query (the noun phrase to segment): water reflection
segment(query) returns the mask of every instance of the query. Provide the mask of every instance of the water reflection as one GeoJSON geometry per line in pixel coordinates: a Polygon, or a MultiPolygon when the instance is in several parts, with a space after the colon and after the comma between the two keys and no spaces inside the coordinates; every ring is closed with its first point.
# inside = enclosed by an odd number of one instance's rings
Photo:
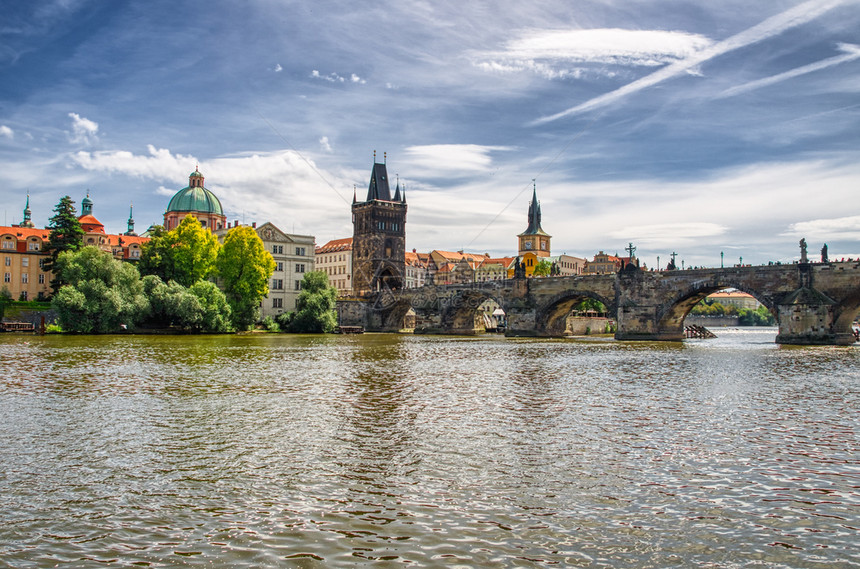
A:
{"type": "Polygon", "coordinates": [[[855,552],[860,524],[860,463],[857,448],[860,350],[853,348],[787,348],[773,345],[773,331],[726,330],[718,339],[677,344],[399,336],[0,337],[0,492],[8,503],[0,517],[0,556],[13,567],[175,566],[332,567],[367,563],[517,567],[570,566],[606,567],[851,565],[860,562],[855,552]]]}

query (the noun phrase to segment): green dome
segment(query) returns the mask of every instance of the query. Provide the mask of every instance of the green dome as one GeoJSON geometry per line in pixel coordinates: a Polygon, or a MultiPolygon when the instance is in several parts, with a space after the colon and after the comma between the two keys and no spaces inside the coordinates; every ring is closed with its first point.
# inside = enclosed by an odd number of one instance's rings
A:
{"type": "Polygon", "coordinates": [[[189,186],[176,193],[170,201],[167,208],[167,212],[200,212],[209,214],[224,215],[219,199],[213,193],[202,186],[194,187],[189,186]]]}

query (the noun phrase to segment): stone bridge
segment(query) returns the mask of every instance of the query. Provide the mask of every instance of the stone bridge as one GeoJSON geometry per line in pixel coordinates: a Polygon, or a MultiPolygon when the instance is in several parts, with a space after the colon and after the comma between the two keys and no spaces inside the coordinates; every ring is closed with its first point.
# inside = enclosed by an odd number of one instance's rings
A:
{"type": "Polygon", "coordinates": [[[683,322],[690,310],[709,294],[727,288],[734,288],[752,295],[776,317],[779,328],[776,342],[786,344],[850,344],[854,342],[852,323],[860,312],[860,261],[664,271],[643,271],[631,265],[617,274],[536,278],[520,278],[459,285],[429,285],[420,288],[382,291],[359,300],[338,302],[341,325],[362,325],[369,331],[398,331],[404,329],[404,319],[414,311],[414,333],[475,334],[484,331],[478,307],[489,299],[495,301],[507,315],[507,336],[564,336],[568,317],[573,306],[589,297],[604,303],[617,325],[616,340],[681,340],[685,338],[683,322]]]}

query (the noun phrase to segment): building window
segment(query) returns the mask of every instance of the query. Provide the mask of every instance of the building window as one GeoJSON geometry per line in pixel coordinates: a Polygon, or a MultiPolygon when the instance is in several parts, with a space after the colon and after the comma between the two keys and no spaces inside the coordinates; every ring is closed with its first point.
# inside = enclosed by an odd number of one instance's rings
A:
{"type": "Polygon", "coordinates": [[[281,298],[273,298],[272,301],[272,308],[283,308],[283,299],[281,298]]]}
{"type": "Polygon", "coordinates": [[[12,238],[8,238],[3,241],[2,246],[3,249],[14,249],[16,241],[12,238]]]}
{"type": "Polygon", "coordinates": [[[283,254],[283,246],[281,245],[273,245],[272,248],[272,253],[275,254],[283,254]]]}
{"type": "Polygon", "coordinates": [[[45,282],[45,275],[42,273],[38,275],[38,283],[40,284],[44,284],[45,282]]]}
{"type": "Polygon", "coordinates": [[[28,292],[26,291],[21,291],[19,299],[22,301],[27,301],[28,299],[28,292]]]}
{"type": "Polygon", "coordinates": [[[305,264],[296,264],[295,267],[295,272],[298,273],[304,273],[305,271],[305,264]]]}
{"type": "Polygon", "coordinates": [[[7,283],[11,282],[11,273],[7,272],[4,275],[4,282],[7,283]]]}
{"type": "Polygon", "coordinates": [[[305,256],[306,247],[296,247],[296,255],[299,256],[305,256]]]}
{"type": "Polygon", "coordinates": [[[23,257],[22,258],[22,267],[29,267],[29,257],[25,256],[23,257]]]}
{"type": "Polygon", "coordinates": [[[295,290],[301,290],[301,281],[299,280],[295,280],[295,290]]]}
{"type": "Polygon", "coordinates": [[[276,265],[276,270],[279,271],[283,271],[283,262],[277,262],[276,265]]]}
{"type": "Polygon", "coordinates": [[[275,290],[282,290],[283,288],[283,279],[272,279],[272,289],[275,290]]]}
{"type": "Polygon", "coordinates": [[[133,258],[139,258],[141,253],[140,249],[132,249],[130,252],[130,257],[133,258]]]}
{"type": "Polygon", "coordinates": [[[28,244],[28,250],[31,251],[36,251],[40,250],[40,243],[37,241],[30,241],[28,244]]]}
{"type": "Polygon", "coordinates": [[[11,258],[10,256],[6,256],[5,259],[5,266],[10,266],[11,264],[11,258]]]}
{"type": "Polygon", "coordinates": [[[22,283],[27,284],[29,281],[29,277],[28,273],[24,272],[26,273],[22,273],[22,283]]]}

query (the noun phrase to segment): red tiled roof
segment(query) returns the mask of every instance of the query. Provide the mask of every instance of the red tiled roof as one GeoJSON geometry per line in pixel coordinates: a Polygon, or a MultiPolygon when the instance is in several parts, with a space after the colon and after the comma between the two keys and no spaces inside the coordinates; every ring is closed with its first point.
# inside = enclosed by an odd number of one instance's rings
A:
{"type": "Polygon", "coordinates": [[[50,230],[44,229],[20,227],[0,226],[0,235],[4,235],[9,234],[16,237],[25,239],[29,237],[37,237],[43,240],[47,240],[49,238],[50,230]]]}
{"type": "Polygon", "coordinates": [[[352,250],[352,237],[348,238],[345,238],[332,240],[314,250],[316,254],[352,250]]]}

